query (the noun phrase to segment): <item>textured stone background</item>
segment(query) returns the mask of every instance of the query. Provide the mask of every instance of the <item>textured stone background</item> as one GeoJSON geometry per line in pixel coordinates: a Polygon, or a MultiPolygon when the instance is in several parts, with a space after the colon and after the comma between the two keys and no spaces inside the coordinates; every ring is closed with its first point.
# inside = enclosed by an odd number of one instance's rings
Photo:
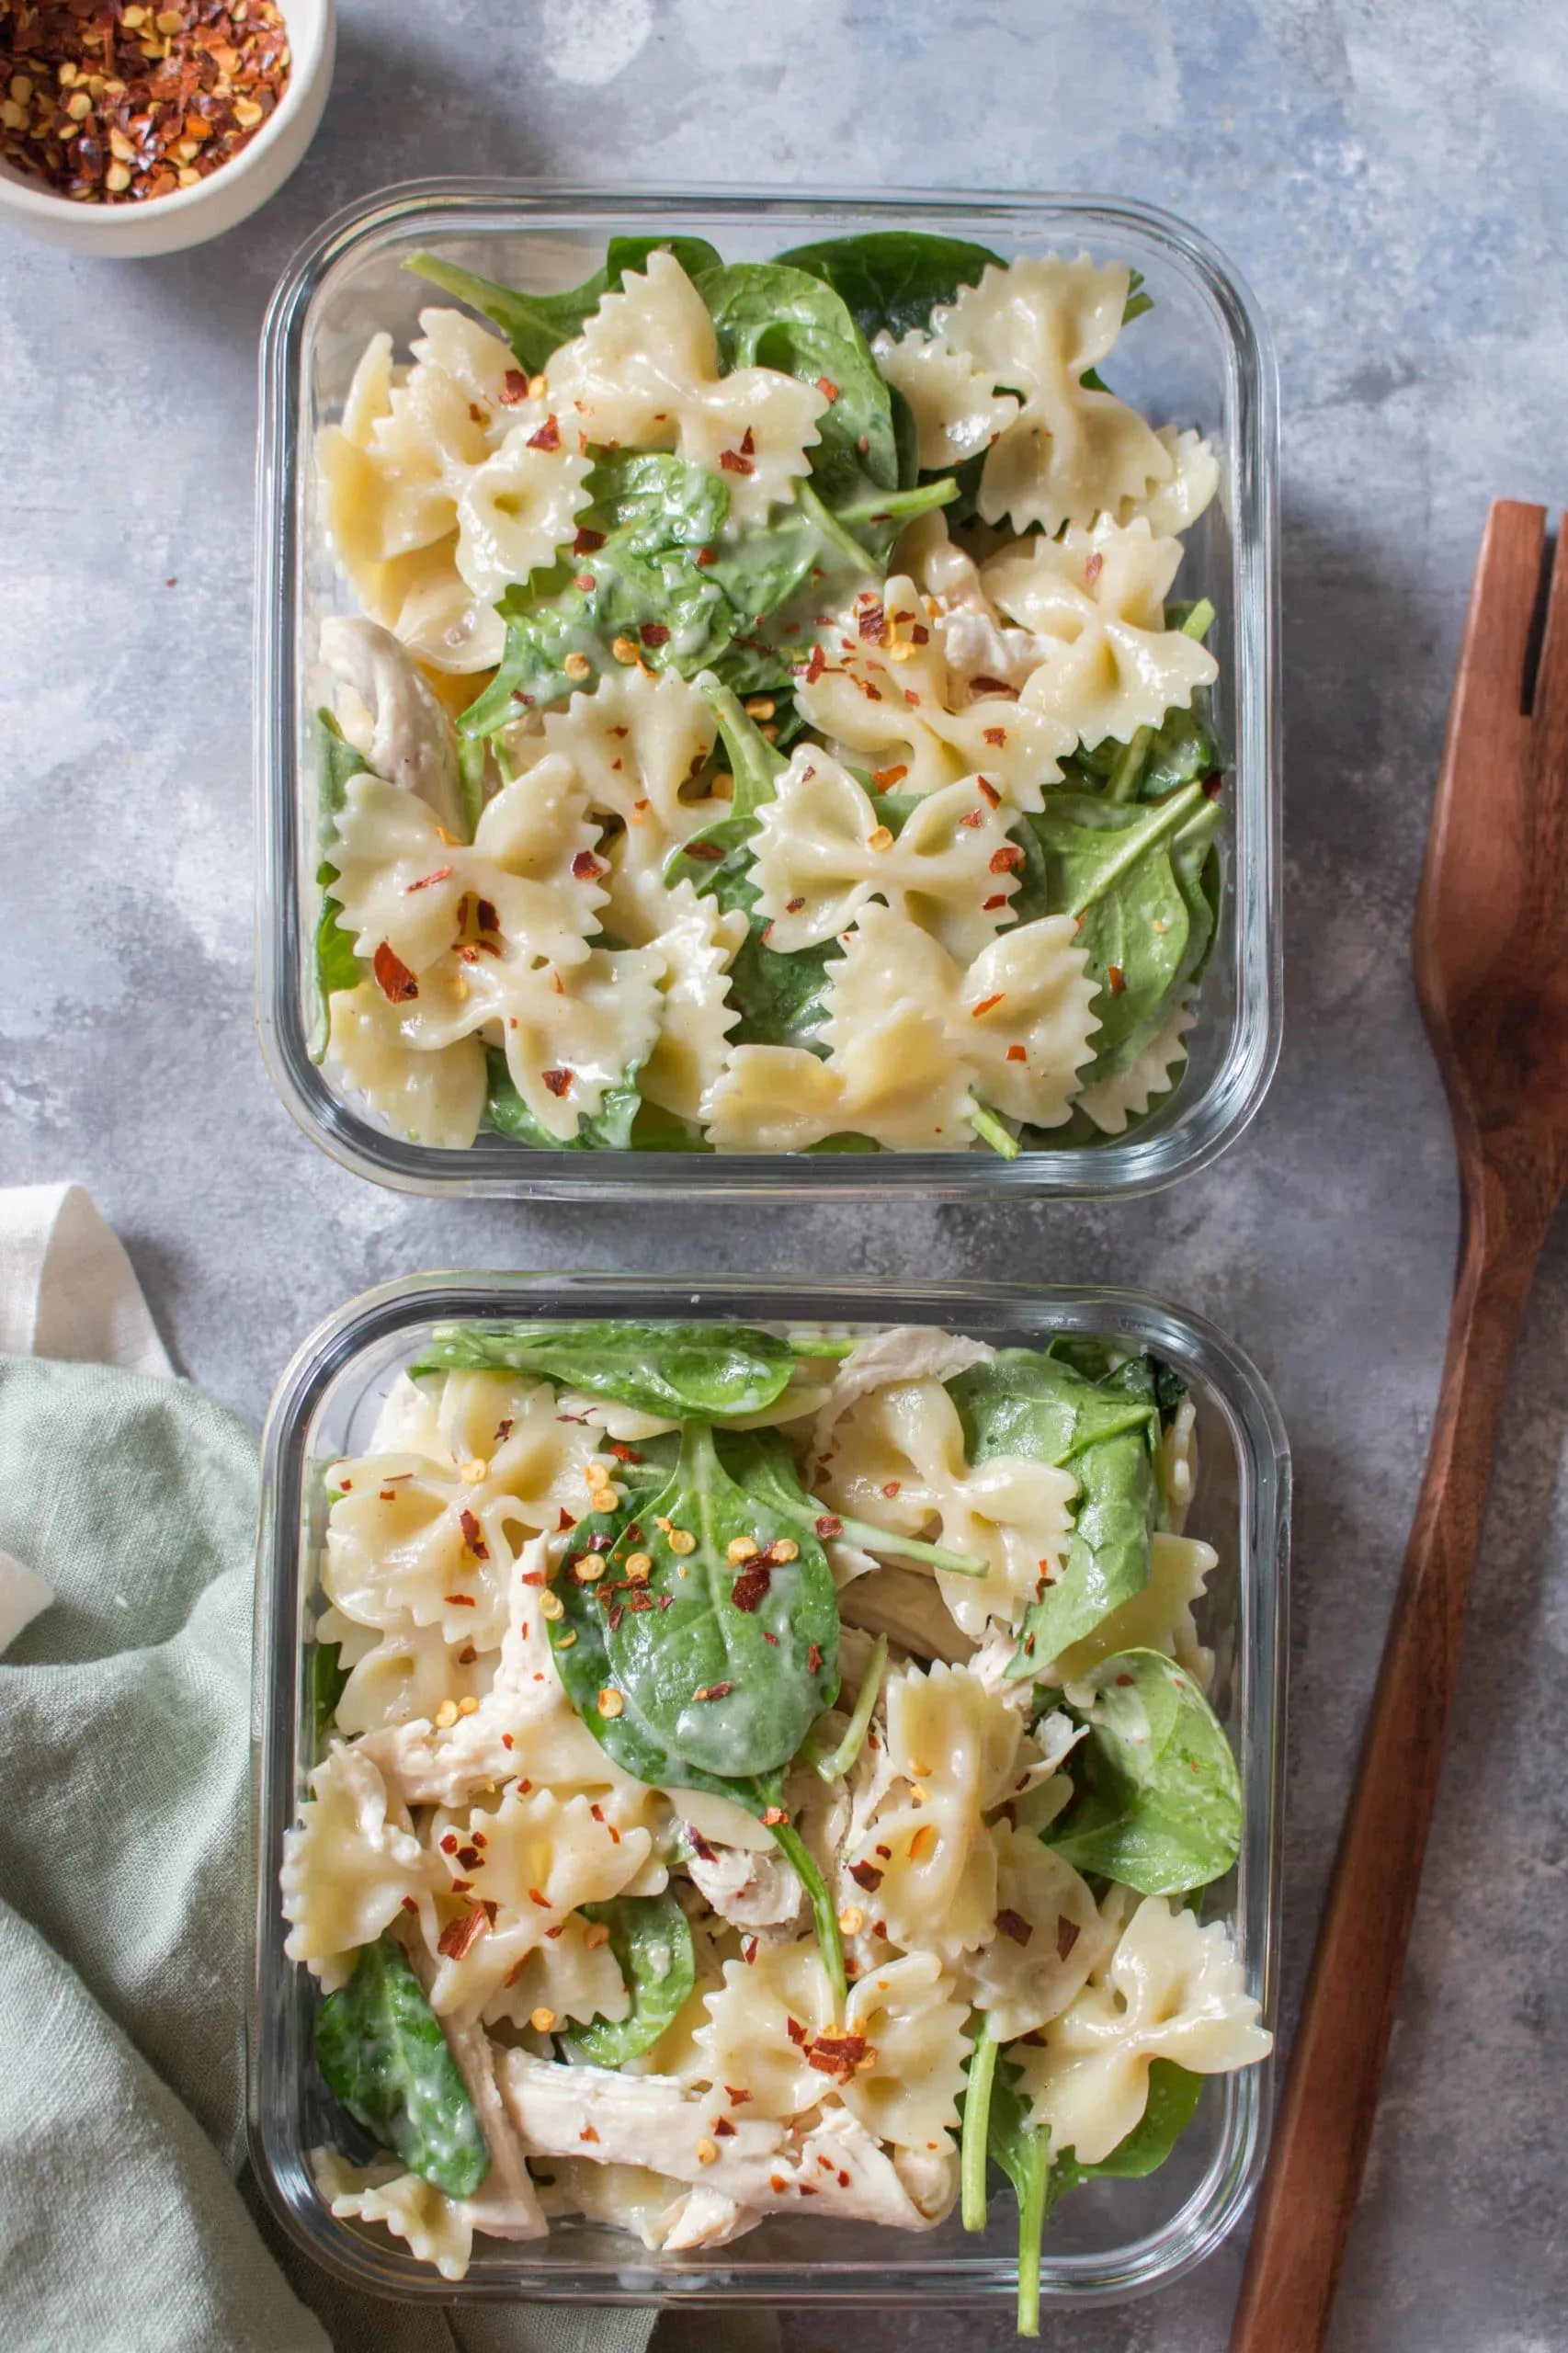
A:
{"type": "MultiPolygon", "coordinates": [[[[256,1419],[283,1360],[324,1311],[373,1280],[430,1264],[612,1264],[1116,1279],[1190,1301],[1238,1335],[1273,1380],[1292,1435],[1300,1475],[1287,1898],[1287,1994],[1299,1988],[1418,1473],[1440,1356],[1456,1223],[1447,1121],[1407,981],[1406,926],[1469,574],[1488,497],[1568,498],[1561,223],[1568,73],[1552,10],[1446,0],[1412,13],[1360,0],[1264,0],[1169,10],[1154,0],[869,0],[742,9],[701,0],[347,0],[335,89],[319,142],[283,196],[222,245],[153,264],[97,267],[1,239],[0,790],[6,797],[0,1081],[5,1179],[83,1178],[120,1229],[184,1369],[256,1419]],[[343,1174],[295,1130],[264,1077],[251,1021],[250,474],[256,342],[269,289],[292,247],[324,214],[385,181],[444,170],[691,178],[749,171],[758,183],[912,182],[1127,193],[1189,214],[1240,263],[1274,324],[1283,374],[1289,1000],[1286,1056],[1264,1116],[1217,1169],[1153,1201],[1105,1209],[846,1208],[744,1216],[406,1202],[343,1174]]],[[[1568,1632],[1567,1225],[1543,1264],[1511,1394],[1452,1750],[1374,2155],[1335,2330],[1335,2353],[1552,2353],[1568,2343],[1568,2282],[1561,2216],[1564,1801],[1559,1696],[1568,1632]]],[[[1222,2344],[1240,2258],[1234,2248],[1153,2303],[1046,2322],[1051,2347],[1189,2353],[1222,2344]]],[[[890,2313],[800,2316],[786,2328],[792,2353],[1004,2345],[1004,2321],[890,2313]]]]}

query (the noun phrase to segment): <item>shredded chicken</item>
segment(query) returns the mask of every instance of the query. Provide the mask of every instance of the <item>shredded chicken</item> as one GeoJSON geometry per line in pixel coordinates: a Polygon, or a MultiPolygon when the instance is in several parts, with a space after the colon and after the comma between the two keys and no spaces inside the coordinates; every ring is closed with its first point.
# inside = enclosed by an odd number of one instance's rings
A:
{"type": "MultiPolygon", "coordinates": [[[[448,2018],[442,2021],[445,2036],[472,2100],[491,2154],[491,2168],[479,2190],[462,2203],[473,2229],[495,2238],[524,2241],[548,2235],[548,2224],[526,2165],[522,2144],[495,2083],[498,2049],[481,2024],[448,2018]]],[[[436,1971],[431,1957],[416,1940],[407,1949],[411,1964],[428,1995],[436,1971]]]]}
{"type": "Polygon", "coordinates": [[[694,2188],[665,2220],[662,2243],[666,2251],[676,2252],[726,2245],[758,2226],[763,2215],[707,2187],[694,2188]]]}
{"type": "Polygon", "coordinates": [[[695,1848],[687,1867],[689,1876],[714,1912],[738,1928],[754,1931],[792,1926],[801,1914],[804,1894],[795,1870],[782,1855],[714,1847],[705,1840],[695,1848]]]}
{"type": "Polygon", "coordinates": [[[515,2048],[500,2055],[502,2093],[529,2152],[649,2166],[746,2210],[778,2211],[811,2198],[819,2211],[911,2230],[932,2228],[948,2210],[931,2211],[927,2202],[941,2194],[936,2177],[921,2176],[918,2200],[881,2146],[845,2108],[825,2102],[817,2123],[797,2141],[780,2124],[739,2114],[726,2116],[721,2093],[694,2096],[668,2076],[629,2077],[610,2070],[560,2065],[515,2048]],[[718,2135],[714,2128],[721,2117],[733,2129],[718,2135]]]}
{"type": "Polygon", "coordinates": [[[342,720],[347,735],[375,774],[419,796],[453,834],[466,834],[460,808],[458,767],[451,726],[437,697],[409,654],[390,632],[367,620],[331,615],[321,623],[321,655],[347,692],[342,720]]]}
{"type": "Polygon", "coordinates": [[[975,1647],[951,1619],[938,1588],[930,1574],[886,1564],[841,1590],[840,1609],[844,1620],[873,1634],[885,1633],[914,1657],[964,1665],[975,1647]]]}

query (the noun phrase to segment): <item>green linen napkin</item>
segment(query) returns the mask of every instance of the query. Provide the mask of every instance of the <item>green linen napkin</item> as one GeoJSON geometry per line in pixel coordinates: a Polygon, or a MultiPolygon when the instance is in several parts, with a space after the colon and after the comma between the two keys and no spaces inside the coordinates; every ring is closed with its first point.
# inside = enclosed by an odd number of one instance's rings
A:
{"type": "MultiPolygon", "coordinates": [[[[0,1658],[0,2259],[6,2353],[643,2353],[653,2313],[572,2307],[392,2305],[340,2286],[286,2242],[244,2184],[243,2003],[248,1960],[250,1630],[257,1470],[255,1445],[237,1419],[181,1381],[16,1356],[0,1358],[0,1548],[43,1575],[56,1596],[0,1658]]],[[[771,2314],[666,2316],[659,2346],[747,2348],[778,2341],[771,2314]]]]}

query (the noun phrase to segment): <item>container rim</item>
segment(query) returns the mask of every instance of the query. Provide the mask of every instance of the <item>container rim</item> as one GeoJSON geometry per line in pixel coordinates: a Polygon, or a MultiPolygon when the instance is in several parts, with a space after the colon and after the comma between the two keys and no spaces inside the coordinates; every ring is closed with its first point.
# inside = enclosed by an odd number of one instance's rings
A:
{"type": "MultiPolygon", "coordinates": [[[[427,1321],[618,1304],[631,1315],[860,1322],[1034,1319],[1055,1327],[1109,1334],[1156,1347],[1196,1381],[1226,1424],[1237,1462],[1237,1578],[1249,1595],[1255,1631],[1237,1670],[1243,1679],[1238,1755],[1247,1802],[1235,1911],[1244,1931],[1250,1986],[1272,2020],[1277,1990],[1287,1658],[1290,1449],[1278,1405],[1252,1358],[1210,1321],[1142,1290],[1106,1286],[850,1280],[824,1284],[790,1277],[626,1276],[610,1271],[448,1271],[405,1277],[372,1288],[324,1319],[300,1347],[280,1378],[264,1426],[254,1652],[252,1823],[256,1872],[246,2018],[247,2138],[253,2170],[278,2222],[312,2256],[339,2277],[379,2294],[426,2300],[554,2301],[584,2304],[874,2303],[893,2297],[912,2306],[992,2303],[1016,2292],[1016,2264],[987,2256],[935,2255],[905,2268],[858,2261],[669,2269],[629,2248],[611,2279],[559,2278],[520,2252],[506,2264],[507,2276],[448,2283],[400,2248],[391,2255],[329,2216],[267,2099],[267,2023],[288,1991],[276,1871],[296,1794],[294,1687],[306,1454],[316,1411],[354,1359],[427,1321]]],[[[1272,2102],[1272,2062],[1225,2079],[1226,2123],[1219,2150],[1173,2222],[1111,2255],[1063,2255],[1048,2263],[1041,2292],[1059,2308],[1139,2297],[1183,2278],[1219,2246],[1246,2208],[1262,2168],[1272,2102]]]]}
{"type": "Polygon", "coordinates": [[[403,182],[345,207],[302,244],[281,276],[262,329],[257,471],[256,779],[260,841],[256,1009],[263,1056],[285,1108],[323,1149],[353,1172],[412,1194],[578,1199],[882,1198],[906,1192],[951,1200],[999,1195],[1129,1199],[1203,1169],[1241,1135],[1259,1109],[1278,1061],[1282,1017],[1278,550],[1278,384],[1271,338],[1245,279],[1205,234],[1160,207],[1087,194],[836,187],[744,191],[715,182],[595,184],[551,178],[433,178],[403,182]],[[1010,1164],[980,1154],[702,1154],[526,1149],[497,1136],[453,1152],[393,1137],[335,1095],[310,1057],[298,977],[301,923],[296,597],[301,558],[297,494],[303,362],[312,310],[339,267],[367,244],[421,217],[437,229],[462,217],[504,212],[517,228],[569,208],[579,223],[622,215],[631,207],[697,219],[745,216],[787,223],[842,213],[846,226],[961,216],[971,224],[1051,216],[1151,240],[1180,266],[1221,322],[1234,378],[1233,624],[1237,699],[1235,870],[1231,890],[1238,995],[1228,1055],[1212,1079],[1153,1131],[1091,1145],[1025,1153],[1010,1164]]]}

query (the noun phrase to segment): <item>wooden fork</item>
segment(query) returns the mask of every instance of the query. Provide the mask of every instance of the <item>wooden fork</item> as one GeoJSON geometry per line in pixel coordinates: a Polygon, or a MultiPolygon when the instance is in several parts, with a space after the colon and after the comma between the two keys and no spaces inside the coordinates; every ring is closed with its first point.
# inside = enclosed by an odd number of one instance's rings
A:
{"type": "Polygon", "coordinates": [[[1437,1415],[1417,1506],[1262,2190],[1231,2346],[1232,2353],[1306,2353],[1323,2344],[1369,2139],[1437,1790],[1471,1574],[1517,1325],[1568,1168],[1568,517],[1559,536],[1534,680],[1528,674],[1546,543],[1544,509],[1505,500],[1492,507],[1474,578],[1415,921],[1413,958],[1421,1012],[1446,1085],[1457,1144],[1463,1209],[1460,1263],[1437,1415]]]}

